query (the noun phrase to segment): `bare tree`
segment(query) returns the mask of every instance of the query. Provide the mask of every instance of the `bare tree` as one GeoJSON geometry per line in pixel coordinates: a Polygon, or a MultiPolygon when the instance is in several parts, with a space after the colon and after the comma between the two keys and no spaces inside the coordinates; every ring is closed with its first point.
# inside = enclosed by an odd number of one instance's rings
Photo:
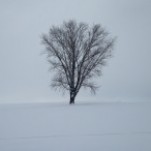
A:
{"type": "Polygon", "coordinates": [[[91,27],[84,23],[78,23],[74,20],[70,20],[69,22],[64,22],[62,26],[52,26],[49,31],[49,33],[42,36],[42,42],[45,46],[47,51],[48,56],[48,60],[51,65],[51,69],[56,72],[51,86],[57,88],[68,91],[70,95],[70,104],[74,104],[75,98],[82,87],[89,88],[93,92],[95,92],[97,87],[95,83],[92,81],[95,76],[101,76],[101,67],[105,65],[106,60],[111,56],[112,47],[115,39],[109,37],[105,29],[100,25],[96,24],[91,27]]]}

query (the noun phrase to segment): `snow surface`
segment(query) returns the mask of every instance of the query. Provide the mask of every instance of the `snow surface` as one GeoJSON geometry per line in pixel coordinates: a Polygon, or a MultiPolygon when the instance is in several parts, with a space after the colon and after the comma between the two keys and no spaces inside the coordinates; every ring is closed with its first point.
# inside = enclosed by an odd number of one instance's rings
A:
{"type": "Polygon", "coordinates": [[[0,151],[151,151],[151,103],[83,103],[70,106],[67,104],[52,104],[46,103],[42,104],[13,104],[12,105],[6,104],[0,105],[0,151]]]}

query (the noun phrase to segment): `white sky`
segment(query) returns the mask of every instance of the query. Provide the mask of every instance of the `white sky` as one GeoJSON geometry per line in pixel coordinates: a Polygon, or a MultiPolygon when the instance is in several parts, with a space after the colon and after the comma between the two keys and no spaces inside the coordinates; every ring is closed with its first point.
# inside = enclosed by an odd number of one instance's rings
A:
{"type": "Polygon", "coordinates": [[[108,60],[108,65],[103,68],[103,76],[98,79],[98,83],[102,86],[101,87],[95,96],[91,96],[88,91],[82,91],[76,100],[98,100],[102,101],[106,98],[116,100],[118,99],[123,101],[127,99],[134,100],[150,100],[151,96],[151,36],[151,1],[149,0],[71,0],[12,0],[0,0],[0,103],[12,102],[23,102],[56,101],[61,100],[68,101],[69,99],[67,95],[63,96],[58,92],[53,91],[49,86],[51,81],[51,73],[48,72],[49,64],[47,63],[45,55],[40,55],[44,48],[41,44],[41,41],[40,37],[42,33],[47,33],[51,25],[61,24],[65,20],[74,19],[92,24],[95,23],[100,23],[110,32],[112,36],[117,36],[117,39],[112,59],[108,60]]]}

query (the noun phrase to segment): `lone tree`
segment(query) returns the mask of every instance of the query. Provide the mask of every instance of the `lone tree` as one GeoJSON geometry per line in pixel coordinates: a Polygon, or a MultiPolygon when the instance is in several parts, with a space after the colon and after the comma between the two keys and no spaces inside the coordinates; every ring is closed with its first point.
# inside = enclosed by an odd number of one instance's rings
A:
{"type": "Polygon", "coordinates": [[[45,46],[47,51],[48,57],[48,62],[50,63],[52,71],[56,71],[56,75],[55,75],[51,85],[53,88],[57,88],[68,91],[70,95],[70,104],[74,104],[75,98],[82,87],[88,88],[95,93],[97,86],[92,80],[96,76],[101,76],[101,67],[105,65],[106,59],[110,58],[113,44],[115,40],[109,36],[108,32],[100,25],[96,24],[90,27],[85,23],[78,23],[73,20],[67,21],[69,22],[64,22],[62,26],[52,26],[49,31],[49,33],[42,36],[42,42],[45,46]]]}

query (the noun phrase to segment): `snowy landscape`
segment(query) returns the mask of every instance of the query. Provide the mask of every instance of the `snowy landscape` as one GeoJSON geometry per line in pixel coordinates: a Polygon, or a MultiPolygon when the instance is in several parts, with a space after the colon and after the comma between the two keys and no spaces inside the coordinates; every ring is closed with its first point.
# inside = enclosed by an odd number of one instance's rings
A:
{"type": "Polygon", "coordinates": [[[98,102],[92,103],[78,103],[74,105],[70,105],[61,103],[45,103],[13,104],[0,104],[0,151],[150,151],[151,149],[151,103],[144,102],[136,103],[102,103],[98,102]]]}
{"type": "MultiPolygon", "coordinates": [[[[34,0],[30,1],[26,0],[0,0],[0,151],[151,151],[151,53],[151,0],[66,0],[34,0]],[[64,66],[54,62],[54,67],[51,71],[50,60],[47,58],[52,54],[47,54],[45,49],[49,50],[53,46],[49,43],[55,41],[53,37],[45,38],[50,34],[57,32],[50,32],[50,27],[60,27],[65,21],[74,20],[78,23],[85,23],[89,26],[81,26],[80,30],[76,30],[70,29],[77,32],[70,32],[73,37],[80,35],[76,43],[74,38],[71,48],[68,44],[70,34],[66,34],[65,30],[51,30],[52,31],[64,31],[62,35],[69,36],[62,41],[62,36],[56,39],[61,39],[62,49],[53,49],[60,54],[60,50],[75,50],[80,58],[76,59],[68,54],[68,61],[64,58],[65,64],[68,70],[66,76],[70,76],[70,89],[72,93],[61,91],[54,91],[50,86],[54,80],[53,77],[62,82],[62,86],[70,90],[66,86],[67,82],[62,80],[65,75],[60,72],[54,72],[54,69],[59,69],[64,66]],[[90,63],[95,62],[95,60],[90,57],[89,53],[81,53],[85,49],[90,51],[90,47],[91,41],[101,36],[96,36],[99,30],[92,30],[84,36],[81,33],[88,27],[92,27],[96,24],[102,25],[92,29],[105,29],[109,38],[115,38],[115,44],[112,54],[105,67],[98,68],[94,73],[88,76],[94,78],[87,83],[83,83],[83,89],[78,90],[74,88],[81,88],[78,81],[75,87],[74,78],[84,80],[80,74],[85,72],[78,72],[77,76],[71,76],[69,67],[72,63],[72,69],[80,67],[85,66],[85,71],[88,67],[86,63],[89,59],[90,63]],[[92,89],[98,88],[95,96],[87,91],[86,86],[92,89]],[[73,100],[74,96],[76,97],[74,105],[69,105],[69,100],[73,100]],[[86,54],[87,58],[83,64],[82,54],[86,54]],[[42,45],[42,36],[48,46],[42,45]],[[98,87],[92,87],[94,81],[98,87]],[[79,60],[76,66],[74,60],[79,60]],[[100,74],[101,77],[91,76],[100,74]],[[84,47],[80,46],[85,41],[84,47]],[[88,37],[92,37],[90,41],[88,37]],[[78,92],[78,96],[74,95],[78,92]],[[67,49],[64,48],[67,44],[67,49]]],[[[99,48],[101,51],[104,46],[112,46],[97,42],[91,47],[96,49],[96,45],[101,44],[99,48]]],[[[62,53],[59,60],[66,54],[62,53]]],[[[100,65],[106,65],[102,61],[100,65]]],[[[90,53],[94,55],[100,53],[90,53]]],[[[72,75],[76,73],[72,70],[72,75]]],[[[54,46],[58,46],[56,42],[54,46]]]]}

